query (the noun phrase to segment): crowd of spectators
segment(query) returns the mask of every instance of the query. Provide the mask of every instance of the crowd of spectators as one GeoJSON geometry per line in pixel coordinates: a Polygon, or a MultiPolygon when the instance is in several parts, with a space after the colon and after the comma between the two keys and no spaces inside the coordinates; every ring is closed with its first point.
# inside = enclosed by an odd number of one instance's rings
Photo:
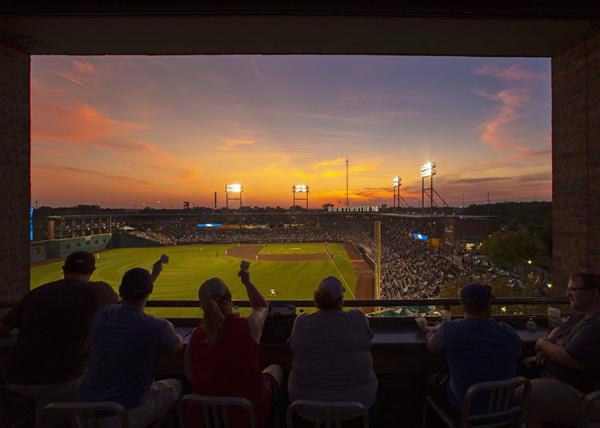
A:
{"type": "MultiPolygon", "coordinates": [[[[412,237],[408,228],[384,224],[382,232],[382,259],[381,297],[385,299],[420,298],[436,297],[444,284],[456,278],[470,276],[472,271],[466,263],[461,266],[456,265],[452,259],[426,242],[412,237]]],[[[335,226],[317,227],[265,227],[222,229],[201,229],[194,226],[184,227],[180,225],[163,225],[160,232],[149,230],[132,232],[136,235],[166,245],[176,245],[196,243],[265,243],[327,241],[332,242],[346,242],[354,244],[368,259],[374,260],[374,249],[373,228],[371,223],[359,224],[344,223],[335,226]]]]}

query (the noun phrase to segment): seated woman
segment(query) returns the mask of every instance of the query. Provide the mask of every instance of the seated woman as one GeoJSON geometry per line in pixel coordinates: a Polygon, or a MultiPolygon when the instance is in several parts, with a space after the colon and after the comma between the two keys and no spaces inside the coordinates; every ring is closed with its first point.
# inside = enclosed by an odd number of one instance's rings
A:
{"type": "MultiPolygon", "coordinates": [[[[283,380],[282,369],[274,364],[261,371],[259,344],[263,327],[268,311],[268,304],[251,282],[248,270],[241,270],[238,275],[245,287],[252,310],[251,314],[245,318],[233,313],[232,296],[226,284],[220,278],[213,278],[204,282],[199,290],[199,299],[204,312],[203,324],[195,329],[192,334],[185,359],[186,376],[192,385],[192,394],[243,397],[251,401],[254,405],[259,427],[266,427],[272,410],[272,399],[281,387],[283,380]]],[[[202,411],[192,404],[188,409],[188,419],[192,427],[202,427],[202,411]]],[[[240,427],[250,426],[245,411],[231,411],[231,426],[240,427]]]]}
{"type": "MultiPolygon", "coordinates": [[[[373,336],[364,313],[356,310],[343,311],[343,296],[344,288],[336,277],[327,277],[321,281],[315,293],[315,305],[319,309],[316,313],[300,315],[295,321],[289,341],[290,348],[293,353],[292,370],[289,377],[288,388],[290,400],[357,401],[369,408],[374,404],[378,384],[373,368],[372,357],[370,353],[370,344],[373,336]]],[[[300,413],[301,418],[312,420],[311,415],[300,413]]],[[[344,419],[353,419],[357,414],[348,414],[344,419]]]]}
{"type": "MultiPolygon", "coordinates": [[[[528,402],[527,427],[536,428],[547,422],[575,426],[583,395],[600,389],[600,276],[592,273],[576,273],[571,276],[567,289],[570,306],[575,313],[567,322],[553,330],[545,337],[538,340],[536,346],[538,363],[543,377],[533,380],[528,402]]],[[[593,417],[600,421],[600,410],[593,417]]]]}

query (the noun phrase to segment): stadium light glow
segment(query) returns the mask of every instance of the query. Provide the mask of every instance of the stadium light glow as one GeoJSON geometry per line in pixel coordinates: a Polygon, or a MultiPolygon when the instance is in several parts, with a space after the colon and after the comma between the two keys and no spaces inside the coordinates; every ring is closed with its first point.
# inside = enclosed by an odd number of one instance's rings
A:
{"type": "Polygon", "coordinates": [[[402,179],[398,176],[395,176],[393,179],[393,186],[395,187],[399,187],[401,180],[402,179]]]}
{"type": "Polygon", "coordinates": [[[435,170],[436,164],[429,161],[422,165],[421,170],[421,176],[422,178],[429,177],[433,175],[435,175],[435,170]]]}
{"type": "Polygon", "coordinates": [[[242,191],[242,185],[240,184],[227,184],[226,187],[226,192],[229,193],[241,193],[242,191]]]}
{"type": "Polygon", "coordinates": [[[293,186],[293,191],[297,193],[307,193],[309,189],[310,188],[306,185],[302,184],[298,184],[293,186]]]}

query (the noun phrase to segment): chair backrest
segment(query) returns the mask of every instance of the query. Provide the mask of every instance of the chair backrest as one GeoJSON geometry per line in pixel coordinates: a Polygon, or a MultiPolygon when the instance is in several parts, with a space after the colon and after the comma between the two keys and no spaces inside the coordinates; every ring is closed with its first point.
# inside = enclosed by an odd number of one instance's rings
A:
{"type": "Polygon", "coordinates": [[[600,419],[597,418],[600,416],[600,390],[587,394],[582,401],[580,419],[579,424],[579,428],[600,428],[600,419]]]}
{"type": "Polygon", "coordinates": [[[507,426],[522,426],[525,414],[525,407],[531,386],[531,383],[525,377],[517,377],[505,380],[479,383],[472,386],[466,392],[459,422],[459,428],[464,428],[468,426],[476,426],[479,428],[493,428],[507,426]],[[515,390],[518,386],[523,388],[519,402],[516,401],[515,390]],[[480,407],[477,414],[471,413],[474,402],[480,407]]]}
{"type": "MultiPolygon", "coordinates": [[[[59,415],[67,419],[72,428],[98,428],[100,420],[107,420],[104,418],[114,418],[120,428],[129,428],[129,424],[128,413],[124,406],[114,402],[61,402],[59,403],[50,403],[43,408],[40,413],[40,417],[59,415]]],[[[110,426],[118,426],[112,424],[110,426]]]]}
{"type": "Polygon", "coordinates": [[[251,428],[256,428],[256,416],[254,406],[249,400],[239,397],[205,396],[192,394],[188,394],[181,397],[177,404],[177,412],[180,428],[187,428],[185,409],[186,405],[190,404],[198,406],[202,409],[203,425],[204,428],[229,428],[232,426],[230,420],[229,410],[233,408],[241,408],[247,412],[251,428]]]}
{"type": "Polygon", "coordinates": [[[344,416],[351,414],[358,414],[362,419],[362,424],[363,428],[369,428],[369,418],[368,411],[361,403],[352,401],[325,401],[303,400],[296,400],[289,405],[287,412],[287,428],[293,428],[293,416],[294,412],[305,412],[311,415],[316,427],[321,427],[322,423],[325,428],[336,427],[334,428],[341,428],[344,416]]]}

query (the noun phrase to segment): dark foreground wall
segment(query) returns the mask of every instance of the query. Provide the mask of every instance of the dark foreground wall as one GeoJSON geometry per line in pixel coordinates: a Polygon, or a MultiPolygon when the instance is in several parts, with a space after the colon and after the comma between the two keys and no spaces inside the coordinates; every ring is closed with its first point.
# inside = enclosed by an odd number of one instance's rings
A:
{"type": "Polygon", "coordinates": [[[582,270],[600,273],[600,30],[596,30],[583,40],[552,58],[552,125],[553,157],[553,223],[554,283],[559,286],[555,288],[557,294],[565,291],[568,275],[573,272],[582,270]]]}
{"type": "Polygon", "coordinates": [[[29,55],[9,46],[0,43],[0,248],[0,300],[13,300],[21,297],[29,288],[29,269],[30,263],[29,230],[30,182],[30,59],[29,55]]]}

